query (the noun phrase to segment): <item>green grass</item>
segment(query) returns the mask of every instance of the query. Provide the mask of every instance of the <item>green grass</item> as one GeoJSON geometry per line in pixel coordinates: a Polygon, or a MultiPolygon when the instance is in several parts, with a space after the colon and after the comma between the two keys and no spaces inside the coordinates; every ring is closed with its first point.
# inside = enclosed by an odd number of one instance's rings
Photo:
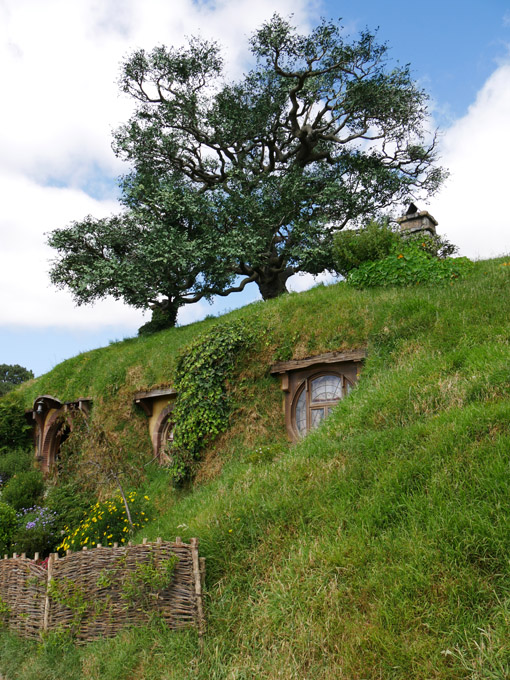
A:
{"type": "MultiPolygon", "coordinates": [[[[355,291],[342,284],[243,308],[225,318],[243,318],[260,328],[260,345],[244,360],[234,391],[235,410],[229,431],[209,449],[198,483],[186,490],[172,491],[164,469],[148,468],[144,489],[157,501],[158,517],[143,533],[149,538],[200,537],[201,554],[207,558],[207,634],[202,649],[193,630],[175,634],[157,626],[128,630],[116,638],[64,650],[52,639],[45,645],[24,642],[7,633],[0,634],[0,669],[10,680],[55,678],[245,680],[278,678],[308,680],[402,679],[491,680],[510,677],[510,396],[510,270],[499,260],[478,263],[471,277],[447,286],[355,291]],[[267,369],[273,361],[367,344],[369,353],[359,385],[322,426],[295,447],[284,448],[270,461],[252,455],[257,444],[284,440],[281,391],[267,369]]],[[[177,350],[216,320],[117,344],[66,362],[24,389],[27,402],[45,392],[66,400],[90,395],[103,404],[114,403],[117,414],[128,413],[121,403],[136,389],[170,381],[177,350]]]]}

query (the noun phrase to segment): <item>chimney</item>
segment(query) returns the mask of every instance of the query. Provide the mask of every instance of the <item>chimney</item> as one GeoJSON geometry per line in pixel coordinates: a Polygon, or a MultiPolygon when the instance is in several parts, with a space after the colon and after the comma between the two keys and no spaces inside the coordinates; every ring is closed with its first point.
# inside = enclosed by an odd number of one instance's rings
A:
{"type": "Polygon", "coordinates": [[[428,231],[431,235],[436,235],[436,227],[438,223],[434,217],[427,211],[419,211],[417,207],[412,203],[411,203],[405,215],[396,219],[400,226],[401,233],[406,234],[411,234],[428,231]]]}

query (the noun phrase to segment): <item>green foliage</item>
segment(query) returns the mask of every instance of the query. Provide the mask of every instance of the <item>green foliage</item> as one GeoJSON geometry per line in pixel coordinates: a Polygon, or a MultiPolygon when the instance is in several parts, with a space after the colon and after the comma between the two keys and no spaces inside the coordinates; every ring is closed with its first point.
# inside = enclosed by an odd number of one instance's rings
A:
{"type": "Polygon", "coordinates": [[[121,592],[121,596],[126,602],[126,607],[136,607],[148,612],[152,610],[160,593],[171,585],[175,568],[179,558],[175,555],[166,558],[158,564],[155,562],[154,554],[150,554],[147,561],[137,563],[134,571],[128,572],[123,580],[121,592]]]}
{"type": "MultiPolygon", "coordinates": [[[[128,542],[132,534],[125,506],[121,495],[104,501],[99,501],[91,507],[78,524],[64,527],[65,535],[57,549],[64,551],[69,549],[78,550],[84,546],[93,547],[99,543],[105,546],[111,546],[115,542],[123,544],[128,542]]],[[[149,498],[133,491],[126,496],[134,530],[141,529],[151,520],[153,512],[150,507],[149,498]]]]}
{"type": "Polygon", "coordinates": [[[0,364],[0,397],[6,394],[17,386],[30,379],[34,378],[33,372],[19,365],[0,364]]]}
{"type": "Polygon", "coordinates": [[[472,262],[464,257],[439,259],[429,254],[420,245],[406,245],[401,246],[401,252],[392,254],[381,260],[363,263],[359,268],[351,270],[347,279],[348,284],[358,288],[365,288],[375,286],[400,286],[446,282],[452,282],[460,277],[468,274],[472,268],[472,262]]]}
{"type": "Polygon", "coordinates": [[[57,638],[53,641],[64,645],[70,642],[78,632],[80,624],[88,615],[90,611],[97,607],[95,601],[87,598],[87,594],[83,587],[67,577],[62,577],[58,578],[52,578],[48,585],[48,594],[49,598],[62,606],[71,610],[72,614],[72,619],[62,632],[62,638],[57,634],[57,638]]]}
{"type": "Polygon", "coordinates": [[[197,460],[202,449],[227,427],[230,413],[230,406],[227,383],[232,374],[241,352],[247,348],[254,338],[254,330],[241,321],[215,325],[208,333],[199,337],[181,352],[176,366],[175,383],[177,397],[173,415],[176,423],[174,441],[169,453],[172,459],[169,466],[175,483],[181,482],[192,473],[193,463],[197,460]]]}
{"type": "Polygon", "coordinates": [[[393,252],[402,244],[401,237],[398,231],[386,222],[382,221],[371,220],[368,224],[360,229],[352,230],[343,230],[335,235],[333,248],[334,270],[345,277],[352,270],[367,262],[381,260],[393,252]]]}
{"type": "Polygon", "coordinates": [[[25,408],[22,395],[15,393],[0,399],[0,455],[7,450],[19,447],[26,447],[29,441],[29,435],[31,428],[28,424],[24,416],[24,412],[25,408]]]}
{"type": "Polygon", "coordinates": [[[10,505],[17,510],[27,509],[33,507],[42,497],[44,490],[44,482],[42,474],[39,470],[35,469],[21,472],[12,477],[2,488],[2,500],[10,505]]]}
{"type": "MultiPolygon", "coordinates": [[[[510,258],[473,263],[471,275],[444,286],[382,287],[356,290],[343,283],[248,306],[213,322],[218,325],[235,319],[270,331],[246,353],[237,369],[242,375],[233,398],[242,410],[231,422],[235,428],[206,452],[218,466],[188,489],[169,490],[167,470],[148,466],[147,491],[159,512],[137,537],[200,537],[200,554],[207,558],[207,633],[201,645],[195,630],[173,631],[157,623],[127,630],[115,638],[63,650],[37,645],[5,631],[0,636],[0,669],[4,675],[22,680],[49,678],[118,680],[127,676],[157,680],[228,678],[311,678],[318,680],[373,678],[408,680],[506,677],[508,668],[510,477],[507,470],[510,450],[510,382],[509,378],[510,258]],[[336,408],[323,426],[270,461],[256,450],[284,437],[281,389],[268,370],[280,341],[299,331],[295,346],[287,345],[292,359],[307,355],[311,334],[315,353],[369,346],[358,388],[336,408]]],[[[122,367],[126,382],[108,404],[118,408],[122,395],[165,383],[173,374],[177,351],[213,325],[209,321],[114,345],[65,362],[24,390],[29,406],[37,394],[50,393],[69,400],[86,393],[95,398],[95,409],[108,394],[107,376],[122,367]]],[[[121,417],[131,422],[137,414],[127,407],[121,417]]]]}
{"type": "Polygon", "coordinates": [[[18,447],[18,448],[7,450],[3,453],[0,452],[0,488],[12,477],[17,474],[28,470],[32,467],[33,461],[33,452],[24,448],[18,447]]]}
{"type": "Polygon", "coordinates": [[[2,556],[10,551],[10,546],[13,534],[15,530],[17,523],[16,513],[14,509],[5,502],[0,501],[0,558],[4,558],[2,556]]]}
{"type": "Polygon", "coordinates": [[[122,202],[128,210],[122,215],[99,220],[90,217],[51,234],[48,243],[59,252],[51,273],[53,284],[70,289],[78,303],[87,303],[110,294],[134,306],[158,311],[141,333],[153,332],[174,322],[179,307],[216,294],[228,295],[255,281],[264,300],[284,294],[288,277],[300,271],[316,274],[331,267],[332,235],[348,223],[358,224],[394,202],[403,202],[412,192],[435,193],[446,174],[435,165],[435,140],[428,144],[423,126],[427,118],[427,96],[412,79],[409,68],[390,64],[387,45],[377,43],[375,35],[366,30],[349,42],[340,25],[324,20],[307,35],[300,35],[289,22],[276,14],[253,34],[249,44],[255,61],[253,69],[233,84],[224,72],[219,46],[194,37],[181,49],[157,47],[148,53],[141,49],[131,54],[122,66],[121,89],[135,100],[133,117],[114,134],[114,150],[133,169],[122,181],[122,202]]]}
{"type": "Polygon", "coordinates": [[[157,307],[152,310],[151,320],[142,325],[138,330],[138,335],[143,336],[152,334],[175,326],[178,310],[174,308],[170,312],[166,311],[166,312],[157,307]]]}
{"type": "Polygon", "coordinates": [[[59,478],[58,483],[48,488],[45,494],[45,507],[56,515],[57,519],[57,523],[60,528],[64,526],[77,526],[85,513],[90,507],[90,493],[83,490],[82,485],[75,481],[65,481],[59,478]]]}
{"type": "Polygon", "coordinates": [[[372,220],[365,226],[360,229],[352,230],[344,230],[335,234],[333,250],[334,270],[345,277],[353,270],[367,263],[382,260],[394,253],[398,254],[413,247],[432,256],[443,259],[455,253],[458,249],[445,238],[428,233],[410,234],[400,232],[398,227],[392,226],[388,222],[372,220]]]}
{"type": "Polygon", "coordinates": [[[0,626],[5,625],[8,621],[11,610],[7,603],[6,604],[0,596],[0,626]]]}
{"type": "Polygon", "coordinates": [[[11,547],[11,551],[20,554],[25,553],[29,556],[33,556],[37,551],[42,559],[54,551],[56,546],[60,540],[60,529],[62,525],[58,523],[58,518],[56,513],[45,507],[37,506],[33,506],[17,513],[17,526],[12,536],[11,547]]]}
{"type": "Polygon", "coordinates": [[[429,232],[414,233],[408,234],[404,232],[400,234],[404,245],[414,245],[430,255],[442,259],[449,257],[458,252],[458,247],[451,243],[444,236],[430,234],[429,232]]]}

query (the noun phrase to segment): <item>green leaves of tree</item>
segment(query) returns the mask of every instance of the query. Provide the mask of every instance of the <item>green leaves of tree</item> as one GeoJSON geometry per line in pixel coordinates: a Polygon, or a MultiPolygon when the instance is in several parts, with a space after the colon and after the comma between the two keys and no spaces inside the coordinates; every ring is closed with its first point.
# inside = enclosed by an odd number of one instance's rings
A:
{"type": "Polygon", "coordinates": [[[8,392],[18,385],[30,379],[34,378],[34,373],[30,370],[17,364],[12,365],[4,364],[0,364],[0,397],[8,392]]]}
{"type": "Polygon", "coordinates": [[[257,59],[255,67],[235,83],[226,82],[219,45],[193,37],[183,49],[156,47],[150,53],[138,49],[123,63],[120,88],[135,100],[136,107],[131,119],[114,133],[114,151],[134,168],[122,180],[122,202],[128,212],[105,220],[86,219],[50,236],[49,243],[60,252],[50,275],[54,284],[72,289],[78,303],[86,303],[110,294],[136,307],[158,309],[158,317],[146,330],[162,327],[162,314],[171,326],[181,305],[242,290],[248,283],[256,282],[264,300],[286,292],[286,280],[299,270],[315,274],[331,267],[332,234],[416,193],[434,193],[446,173],[435,165],[435,139],[425,132],[427,96],[413,81],[408,68],[390,66],[385,44],[378,44],[374,33],[363,31],[356,40],[346,41],[338,24],[324,20],[307,35],[300,35],[289,22],[276,14],[251,37],[250,47],[257,59]]]}

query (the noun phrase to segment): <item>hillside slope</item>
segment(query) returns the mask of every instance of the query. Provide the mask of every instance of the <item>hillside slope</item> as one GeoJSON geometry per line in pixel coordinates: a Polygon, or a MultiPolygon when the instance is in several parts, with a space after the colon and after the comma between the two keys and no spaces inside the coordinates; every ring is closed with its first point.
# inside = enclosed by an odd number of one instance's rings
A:
{"type": "Polygon", "coordinates": [[[131,399],[135,390],[171,382],[178,349],[212,325],[239,318],[257,332],[258,342],[242,359],[231,382],[234,408],[228,431],[209,447],[195,485],[179,492],[172,490],[165,470],[149,467],[143,489],[158,501],[159,516],[143,534],[149,537],[199,536],[207,565],[207,634],[202,649],[194,632],[170,633],[156,624],[78,649],[51,640],[44,647],[18,640],[14,635],[0,634],[0,669],[8,678],[201,679],[302,679],[312,680],[396,678],[492,679],[510,677],[510,332],[510,267],[499,260],[478,263],[469,279],[441,287],[355,291],[341,284],[250,306],[220,318],[117,344],[74,358],[21,390],[28,406],[38,394],[52,394],[63,400],[87,395],[95,399],[94,416],[123,429],[126,446],[150,448],[144,417],[134,411],[131,399]],[[295,446],[286,447],[279,385],[268,373],[272,361],[367,345],[369,354],[358,387],[334,411],[326,423],[295,446]]]}

